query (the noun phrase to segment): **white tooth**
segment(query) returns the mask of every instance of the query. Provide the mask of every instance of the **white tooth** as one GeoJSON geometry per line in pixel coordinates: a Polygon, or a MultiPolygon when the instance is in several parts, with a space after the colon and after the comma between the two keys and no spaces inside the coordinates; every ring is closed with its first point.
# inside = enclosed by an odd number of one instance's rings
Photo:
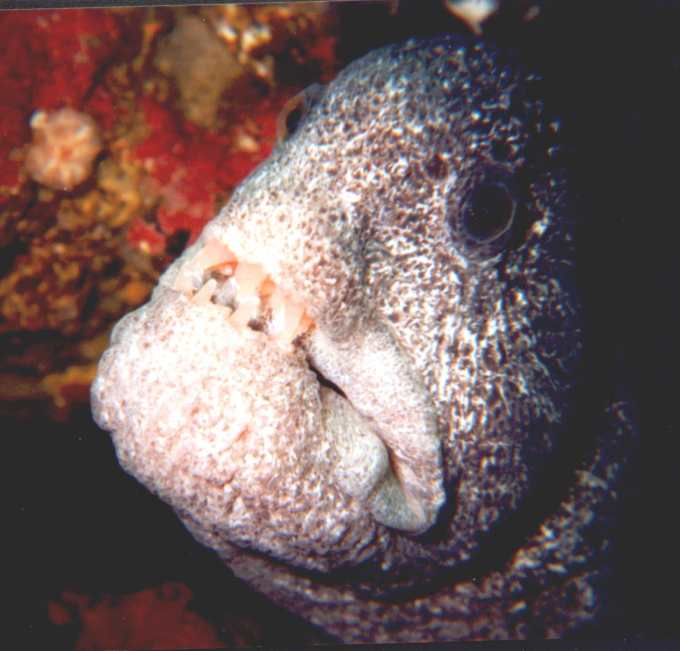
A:
{"type": "Polygon", "coordinates": [[[181,267],[175,279],[173,287],[177,290],[184,293],[190,293],[202,285],[205,270],[225,263],[235,263],[236,259],[229,249],[218,241],[210,238],[203,247],[189,260],[181,267]]]}
{"type": "Polygon", "coordinates": [[[204,304],[212,300],[217,304],[230,309],[235,304],[237,308],[230,313],[229,321],[238,331],[246,331],[249,322],[262,316],[263,305],[271,309],[271,318],[267,332],[283,348],[288,350],[292,341],[309,323],[303,305],[282,292],[273,282],[262,264],[237,260],[231,249],[214,238],[210,238],[194,256],[180,268],[174,282],[174,288],[185,293],[191,293],[198,289],[192,300],[195,304],[204,304]],[[217,269],[223,276],[227,276],[226,282],[220,283],[214,278],[204,284],[205,271],[217,269]]]}
{"type": "Polygon", "coordinates": [[[231,277],[221,284],[214,297],[215,302],[220,305],[227,307],[232,307],[236,298],[237,292],[235,284],[231,277]]]}
{"type": "Polygon", "coordinates": [[[266,273],[261,265],[244,262],[240,262],[236,267],[234,274],[234,279],[237,285],[239,294],[239,300],[246,296],[257,296],[257,290],[266,277],[266,273]]]}
{"type": "Polygon", "coordinates": [[[300,304],[293,301],[287,301],[285,309],[285,323],[283,331],[281,335],[286,341],[291,341],[296,335],[304,313],[304,308],[300,304]]]}
{"type": "Polygon", "coordinates": [[[193,297],[192,300],[193,303],[200,305],[208,304],[214,294],[217,287],[217,281],[214,279],[209,279],[193,297]]]}
{"type": "Polygon", "coordinates": [[[283,295],[277,285],[268,300],[269,307],[271,308],[272,314],[269,331],[272,336],[278,336],[278,333],[282,330],[283,314],[285,304],[285,300],[283,295]]]}
{"type": "Polygon", "coordinates": [[[269,331],[270,336],[279,339],[284,343],[288,343],[294,338],[296,334],[304,313],[304,309],[302,305],[285,296],[277,287],[270,298],[269,302],[272,312],[272,316],[269,331]]]}
{"type": "Polygon", "coordinates": [[[249,296],[243,297],[239,294],[238,298],[239,304],[237,308],[231,316],[229,320],[232,325],[237,328],[242,329],[246,328],[248,322],[258,317],[260,312],[260,299],[256,296],[249,296]]]}
{"type": "Polygon", "coordinates": [[[285,301],[281,292],[277,287],[269,298],[269,306],[271,310],[271,316],[268,330],[268,334],[273,338],[278,339],[280,336],[282,331],[285,318],[285,301]]]}

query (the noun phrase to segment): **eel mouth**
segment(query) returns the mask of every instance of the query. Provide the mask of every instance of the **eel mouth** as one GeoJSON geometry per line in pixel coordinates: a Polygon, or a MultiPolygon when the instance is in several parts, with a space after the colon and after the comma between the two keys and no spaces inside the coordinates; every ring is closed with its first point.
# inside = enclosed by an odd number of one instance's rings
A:
{"type": "MultiPolygon", "coordinates": [[[[303,337],[316,326],[303,303],[280,288],[261,264],[242,261],[225,245],[214,239],[210,239],[194,258],[182,267],[172,288],[189,296],[194,304],[201,305],[211,303],[225,308],[228,321],[241,335],[248,336],[249,332],[261,332],[268,336],[275,344],[288,351],[301,344],[303,337]]],[[[315,366],[312,359],[308,355],[307,360],[310,369],[315,375],[320,385],[347,399],[345,392],[315,366]]]]}
{"type": "Polygon", "coordinates": [[[324,434],[337,459],[333,469],[333,480],[344,493],[367,505],[376,521],[393,528],[415,533],[423,532],[431,526],[443,501],[441,450],[429,398],[388,331],[379,323],[370,324],[365,331],[355,333],[349,341],[337,342],[314,321],[307,305],[290,291],[282,288],[262,262],[242,259],[226,244],[214,238],[207,238],[192,256],[182,263],[171,283],[172,289],[183,294],[196,306],[214,305],[223,310],[228,324],[243,340],[258,339],[305,360],[309,371],[316,376],[322,413],[324,434]]]}
{"type": "Polygon", "coordinates": [[[182,266],[172,287],[188,296],[194,304],[201,305],[211,303],[224,308],[230,325],[245,337],[254,332],[262,332],[283,349],[290,350],[304,334],[314,327],[314,323],[302,302],[280,288],[261,264],[240,260],[226,245],[210,238],[194,257],[182,266]]]}

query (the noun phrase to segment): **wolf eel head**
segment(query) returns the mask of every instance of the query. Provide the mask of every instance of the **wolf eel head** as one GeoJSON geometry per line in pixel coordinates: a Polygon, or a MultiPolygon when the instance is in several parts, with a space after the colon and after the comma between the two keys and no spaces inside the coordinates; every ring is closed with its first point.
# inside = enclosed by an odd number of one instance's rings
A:
{"type": "Polygon", "coordinates": [[[377,598],[422,583],[475,557],[485,542],[540,486],[565,430],[582,345],[579,301],[574,274],[574,224],[569,212],[565,175],[556,162],[556,130],[533,91],[536,79],[506,64],[488,47],[444,38],[381,49],[350,65],[329,87],[314,86],[293,101],[282,117],[281,141],[270,158],[242,184],[196,242],[165,272],[149,303],[117,324],[92,389],[93,412],[100,426],[111,432],[122,466],[170,504],[198,540],[216,550],[240,574],[283,602],[313,598],[317,585],[343,585],[342,598],[377,598]]]}

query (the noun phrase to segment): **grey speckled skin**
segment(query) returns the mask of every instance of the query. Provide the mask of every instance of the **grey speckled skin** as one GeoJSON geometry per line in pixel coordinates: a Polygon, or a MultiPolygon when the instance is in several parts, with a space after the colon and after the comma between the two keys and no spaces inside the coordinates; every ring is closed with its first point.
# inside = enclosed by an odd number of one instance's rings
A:
{"type": "Polygon", "coordinates": [[[299,123],[263,165],[243,183],[197,241],[166,271],[148,304],[118,323],[92,389],[93,411],[100,426],[111,431],[122,466],[172,506],[198,540],[216,550],[235,573],[278,602],[346,641],[432,640],[563,635],[597,615],[621,467],[632,437],[626,405],[613,398],[596,413],[585,412],[580,379],[585,376],[575,234],[565,174],[558,168],[557,126],[544,117],[533,78],[514,69],[482,45],[444,39],[386,48],[352,64],[327,88],[308,92],[299,123]],[[266,315],[246,328],[233,328],[229,315],[241,298],[216,298],[227,279],[213,274],[214,249],[258,267],[290,301],[303,306],[313,326],[279,346],[266,315]],[[501,226],[483,235],[485,209],[501,226]],[[343,392],[319,384],[317,371],[343,392]]]}

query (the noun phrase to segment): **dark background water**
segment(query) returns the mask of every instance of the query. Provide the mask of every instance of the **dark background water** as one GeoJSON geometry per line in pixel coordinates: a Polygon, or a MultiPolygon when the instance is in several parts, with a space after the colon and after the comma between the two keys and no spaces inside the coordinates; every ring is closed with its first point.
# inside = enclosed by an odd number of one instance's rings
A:
{"type": "MultiPolygon", "coordinates": [[[[677,520],[680,470],[675,453],[677,436],[678,373],[677,336],[680,329],[677,288],[680,155],[680,5],[676,2],[545,2],[540,20],[525,25],[513,18],[513,9],[527,3],[513,3],[488,28],[487,36],[518,51],[522,58],[545,74],[549,99],[563,117],[564,130],[575,146],[574,172],[592,210],[592,297],[601,304],[603,345],[616,353],[622,369],[616,375],[633,403],[640,426],[640,445],[627,473],[626,491],[621,500],[621,523],[612,557],[615,580],[611,607],[598,625],[583,632],[584,637],[631,638],[680,638],[677,591],[679,586],[677,520]]],[[[217,560],[193,541],[170,510],[119,469],[108,435],[98,430],[84,409],[61,425],[39,415],[3,413],[1,425],[9,519],[4,528],[7,550],[5,561],[13,581],[8,584],[23,639],[33,648],[55,648],[72,644],[73,630],[53,628],[45,618],[44,603],[68,588],[96,594],[132,592],[170,579],[188,582],[195,592],[199,611],[219,622],[226,603],[237,613],[265,615],[274,637],[264,643],[293,644],[310,639],[304,625],[273,608],[229,577],[217,560]]],[[[446,29],[462,29],[434,3],[404,2],[399,17],[387,21],[385,7],[349,3],[341,8],[341,55],[349,60],[380,44],[414,34],[431,34],[446,29]]]]}

